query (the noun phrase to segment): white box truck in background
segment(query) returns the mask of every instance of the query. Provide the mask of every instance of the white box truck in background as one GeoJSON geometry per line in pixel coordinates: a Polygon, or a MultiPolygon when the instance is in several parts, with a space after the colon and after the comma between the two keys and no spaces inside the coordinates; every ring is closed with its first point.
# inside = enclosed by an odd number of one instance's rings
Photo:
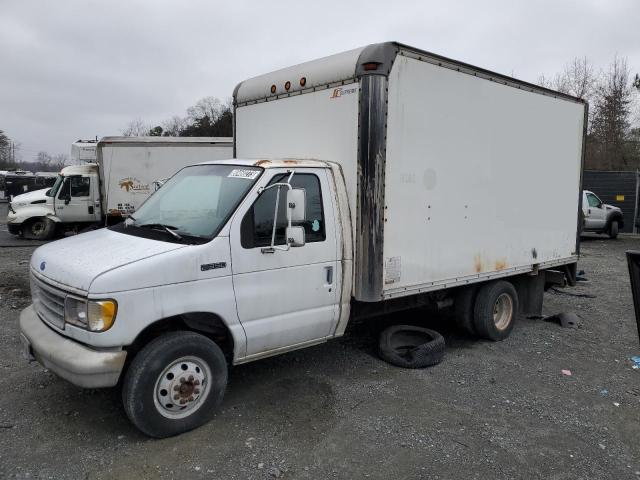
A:
{"type": "Polygon", "coordinates": [[[70,158],[72,164],[79,164],[95,162],[97,157],[97,148],[98,142],[97,137],[94,141],[93,139],[85,140],[80,139],[71,144],[71,154],[70,158]]]}
{"type": "Polygon", "coordinates": [[[94,145],[89,142],[76,142],[72,146],[80,161],[93,159],[94,163],[84,163],[63,168],[52,188],[17,197],[10,203],[7,224],[9,232],[37,239],[47,239],[65,231],[115,223],[132,214],[161,183],[184,166],[204,161],[228,158],[232,155],[232,137],[104,137],[94,145]]]}
{"type": "Polygon", "coordinates": [[[224,394],[228,364],[239,364],[316,344],[341,336],[350,320],[421,306],[450,311],[464,329],[488,340],[504,340],[512,330],[518,312],[540,312],[545,285],[574,281],[578,255],[581,170],[587,105],[581,100],[397,43],[373,45],[291,67],[240,83],[234,93],[236,159],[203,163],[182,169],[136,211],[134,220],[39,247],[31,259],[33,305],[21,312],[20,324],[25,351],[55,373],[77,385],[94,388],[121,384],[125,411],[134,424],[149,436],[166,437],[197,427],[212,417],[224,394]]]}

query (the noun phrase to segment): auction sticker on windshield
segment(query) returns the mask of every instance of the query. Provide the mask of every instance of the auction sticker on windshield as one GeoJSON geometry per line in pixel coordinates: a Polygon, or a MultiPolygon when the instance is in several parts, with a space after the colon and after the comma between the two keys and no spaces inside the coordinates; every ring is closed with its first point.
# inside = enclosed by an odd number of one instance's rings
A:
{"type": "Polygon", "coordinates": [[[254,179],[258,176],[260,172],[259,170],[241,169],[234,169],[229,173],[228,177],[233,178],[254,179]]]}

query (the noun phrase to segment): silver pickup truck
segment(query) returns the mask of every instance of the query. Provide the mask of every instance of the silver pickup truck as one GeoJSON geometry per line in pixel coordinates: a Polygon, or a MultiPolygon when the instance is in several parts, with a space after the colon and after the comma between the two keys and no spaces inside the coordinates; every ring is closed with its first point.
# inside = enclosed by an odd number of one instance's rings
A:
{"type": "Polygon", "coordinates": [[[591,232],[607,234],[613,239],[617,238],[619,230],[624,227],[623,215],[621,209],[612,205],[606,204],[596,195],[592,192],[587,190],[583,190],[582,210],[583,212],[583,232],[591,232]]]}

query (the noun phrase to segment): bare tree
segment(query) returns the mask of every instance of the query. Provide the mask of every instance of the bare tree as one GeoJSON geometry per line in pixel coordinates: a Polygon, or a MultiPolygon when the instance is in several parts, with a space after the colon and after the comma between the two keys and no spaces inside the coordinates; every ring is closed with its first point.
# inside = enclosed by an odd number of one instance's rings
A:
{"type": "Polygon", "coordinates": [[[210,122],[215,122],[223,112],[224,108],[222,102],[216,97],[208,96],[210,97],[205,97],[197,101],[195,105],[187,109],[187,114],[190,121],[194,122],[207,116],[210,122]]]}
{"type": "Polygon", "coordinates": [[[548,88],[580,98],[589,99],[593,93],[596,80],[593,68],[586,57],[580,58],[576,57],[572,61],[565,64],[563,68],[562,72],[556,74],[552,79],[542,75],[538,78],[538,85],[548,88]]]}
{"type": "Polygon", "coordinates": [[[51,158],[51,162],[50,167],[52,167],[54,171],[61,170],[64,166],[68,164],[69,160],[69,158],[67,154],[60,153],[55,155],[51,158]]]}
{"type": "Polygon", "coordinates": [[[139,118],[131,121],[129,123],[126,127],[122,132],[122,136],[144,136],[148,135],[150,130],[150,126],[145,122],[139,118]]]}
{"type": "Polygon", "coordinates": [[[46,167],[50,166],[50,165],[53,160],[52,156],[47,152],[45,151],[39,151],[36,156],[35,161],[35,162],[40,164],[44,167],[46,167]]]}
{"type": "Polygon", "coordinates": [[[171,136],[173,137],[180,136],[180,132],[185,129],[188,123],[186,119],[175,114],[174,116],[162,123],[163,131],[163,136],[171,136]]]}
{"type": "Polygon", "coordinates": [[[626,58],[620,58],[616,56],[596,88],[594,96],[592,130],[593,138],[597,143],[596,154],[598,163],[611,169],[628,167],[625,155],[625,138],[629,132],[632,96],[632,85],[630,79],[630,74],[626,58]]]}

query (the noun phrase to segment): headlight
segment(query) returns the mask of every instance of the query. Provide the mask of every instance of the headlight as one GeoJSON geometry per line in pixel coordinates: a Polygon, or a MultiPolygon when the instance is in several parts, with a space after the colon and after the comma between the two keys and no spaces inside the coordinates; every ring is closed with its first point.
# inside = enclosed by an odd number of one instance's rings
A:
{"type": "Polygon", "coordinates": [[[117,308],[116,302],[112,300],[103,300],[99,301],[88,301],[88,329],[91,331],[102,332],[107,330],[112,326],[115,319],[117,308]]]}
{"type": "Polygon", "coordinates": [[[86,301],[75,297],[67,296],[65,300],[64,313],[65,319],[65,323],[67,323],[84,328],[87,328],[87,305],[86,301]]]}
{"type": "Polygon", "coordinates": [[[65,322],[94,332],[102,332],[108,330],[113,324],[117,310],[117,303],[113,300],[88,301],[70,296],[67,296],[65,300],[65,322]]]}

